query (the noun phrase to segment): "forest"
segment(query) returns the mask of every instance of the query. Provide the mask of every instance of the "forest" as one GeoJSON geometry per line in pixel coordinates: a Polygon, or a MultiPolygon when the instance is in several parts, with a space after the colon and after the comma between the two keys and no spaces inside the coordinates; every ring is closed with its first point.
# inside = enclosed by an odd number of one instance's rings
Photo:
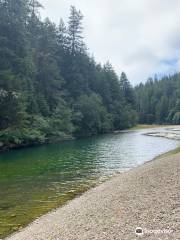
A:
{"type": "Polygon", "coordinates": [[[40,16],[41,4],[35,0],[0,0],[0,150],[24,146],[55,142],[63,140],[100,134],[130,128],[138,123],[145,124],[180,124],[180,74],[176,74],[159,79],[151,78],[145,83],[132,87],[125,73],[121,69],[122,73],[119,77],[108,60],[104,65],[97,63],[88,50],[83,37],[83,14],[73,6],[70,7],[69,21],[65,24],[62,18],[57,26],[47,18],[42,21],[40,16]]]}
{"type": "Polygon", "coordinates": [[[180,73],[173,74],[175,75],[164,77],[159,80],[155,77],[154,79],[150,78],[144,85],[142,83],[135,87],[136,96],[137,110],[139,118],[139,122],[142,123],[153,124],[151,123],[162,124],[180,124],[180,73]]]}
{"type": "Polygon", "coordinates": [[[70,7],[69,21],[66,25],[61,18],[58,26],[49,20],[48,18],[42,21],[40,14],[41,4],[35,0],[0,0],[0,114],[0,149],[6,149],[23,146],[47,143],[67,139],[74,137],[81,137],[123,129],[134,126],[138,121],[135,92],[123,71],[120,77],[115,72],[111,64],[108,62],[104,65],[97,63],[93,57],[91,57],[83,38],[83,14],[73,6],[70,7]]]}

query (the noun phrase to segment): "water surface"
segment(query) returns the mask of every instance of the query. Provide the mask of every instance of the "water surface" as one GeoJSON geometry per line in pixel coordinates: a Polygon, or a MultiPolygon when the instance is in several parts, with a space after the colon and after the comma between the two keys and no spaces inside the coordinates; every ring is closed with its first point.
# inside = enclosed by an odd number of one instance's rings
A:
{"type": "Polygon", "coordinates": [[[15,150],[0,155],[0,238],[1,238],[23,226],[42,214],[54,208],[63,204],[68,200],[83,192],[97,183],[101,181],[106,177],[135,167],[147,161],[152,159],[158,155],[180,146],[180,141],[144,136],[142,133],[153,130],[145,130],[130,132],[125,132],[117,134],[111,134],[93,137],[85,139],[71,141],[62,143],[30,148],[15,150]]]}

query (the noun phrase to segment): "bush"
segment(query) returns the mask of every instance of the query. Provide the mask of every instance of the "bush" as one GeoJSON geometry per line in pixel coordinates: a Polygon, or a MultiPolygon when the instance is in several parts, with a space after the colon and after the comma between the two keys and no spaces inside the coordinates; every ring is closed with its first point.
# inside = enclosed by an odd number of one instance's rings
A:
{"type": "Polygon", "coordinates": [[[21,129],[17,129],[7,128],[9,129],[1,130],[0,133],[0,142],[3,143],[3,146],[13,146],[26,145],[35,144],[44,143],[46,139],[44,134],[43,134],[39,131],[35,129],[29,129],[25,128],[21,129]]]}

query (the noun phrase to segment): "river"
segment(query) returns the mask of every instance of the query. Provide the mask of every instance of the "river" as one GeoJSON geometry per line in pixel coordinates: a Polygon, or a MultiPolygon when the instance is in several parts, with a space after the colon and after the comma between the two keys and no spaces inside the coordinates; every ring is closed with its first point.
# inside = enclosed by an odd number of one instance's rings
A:
{"type": "Polygon", "coordinates": [[[70,141],[58,144],[54,144],[36,147],[13,150],[6,153],[0,154],[0,238],[1,238],[18,229],[48,211],[61,205],[100,182],[117,173],[131,169],[148,161],[161,154],[180,146],[180,141],[142,135],[152,129],[148,130],[128,131],[115,134],[109,134],[83,139],[70,141]]]}

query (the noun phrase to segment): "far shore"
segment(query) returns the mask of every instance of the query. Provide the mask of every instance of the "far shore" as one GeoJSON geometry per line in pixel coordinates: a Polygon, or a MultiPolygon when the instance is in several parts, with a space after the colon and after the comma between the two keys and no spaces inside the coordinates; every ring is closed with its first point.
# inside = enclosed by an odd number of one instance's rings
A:
{"type": "Polygon", "coordinates": [[[152,132],[144,134],[148,136],[158,137],[162,137],[175,140],[180,140],[180,134],[178,134],[174,132],[175,133],[171,132],[169,133],[167,132],[152,132]]]}
{"type": "Polygon", "coordinates": [[[178,239],[180,230],[179,227],[179,216],[180,214],[178,189],[180,185],[180,150],[179,148],[166,154],[161,155],[152,161],[146,163],[136,168],[118,175],[85,193],[81,196],[71,201],[64,206],[57,209],[41,217],[20,231],[6,238],[6,240],[88,240],[110,240],[121,239],[125,240],[136,239],[148,239],[152,240],[156,239],[169,240],[178,239]],[[139,236],[135,232],[136,228],[141,228],[138,230],[139,236]]]}
{"type": "MultiPolygon", "coordinates": [[[[30,143],[14,144],[10,144],[9,146],[5,145],[0,141],[0,154],[6,152],[10,151],[15,150],[32,147],[36,147],[55,143],[60,143],[68,141],[76,140],[80,138],[86,138],[94,136],[95,135],[90,135],[92,136],[83,136],[79,137],[71,136],[67,136],[63,138],[59,139],[53,139],[55,140],[49,139],[47,139],[47,141],[41,143],[39,142],[30,143]]],[[[122,130],[118,130],[110,132],[108,133],[113,133],[117,134],[123,132],[141,130],[145,129],[164,128],[175,128],[179,126],[180,125],[169,125],[147,124],[139,124],[135,126],[134,127],[122,130]]]]}

